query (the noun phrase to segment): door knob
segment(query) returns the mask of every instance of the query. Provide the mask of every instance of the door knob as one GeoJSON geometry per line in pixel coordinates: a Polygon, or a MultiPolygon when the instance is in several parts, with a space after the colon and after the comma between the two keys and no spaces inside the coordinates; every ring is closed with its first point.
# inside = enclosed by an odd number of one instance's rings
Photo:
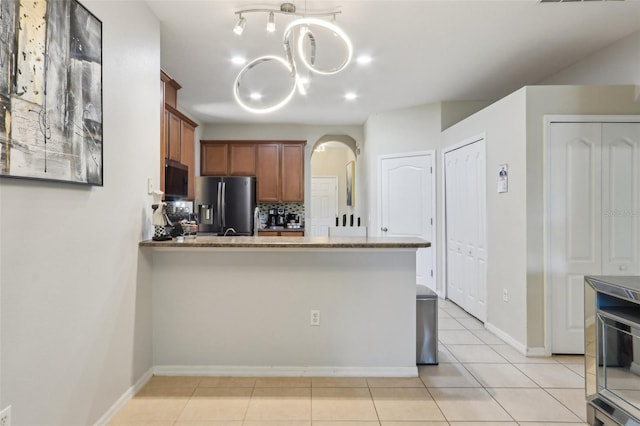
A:
{"type": "Polygon", "coordinates": [[[388,228],[387,227],[383,227],[380,229],[384,232],[387,232],[388,230],[388,228]]]}
{"type": "Polygon", "coordinates": [[[620,271],[626,271],[628,267],[626,266],[628,265],[623,265],[625,264],[619,266],[619,268],[620,271]]]}

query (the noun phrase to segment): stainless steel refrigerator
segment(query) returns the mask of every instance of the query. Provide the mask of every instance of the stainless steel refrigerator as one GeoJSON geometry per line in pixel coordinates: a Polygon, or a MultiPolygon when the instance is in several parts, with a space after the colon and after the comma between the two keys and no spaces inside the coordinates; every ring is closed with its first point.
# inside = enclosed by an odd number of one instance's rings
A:
{"type": "Polygon", "coordinates": [[[196,177],[195,184],[195,199],[199,222],[199,233],[214,233],[220,235],[246,235],[253,235],[254,227],[254,210],[256,206],[256,177],[196,177]]]}

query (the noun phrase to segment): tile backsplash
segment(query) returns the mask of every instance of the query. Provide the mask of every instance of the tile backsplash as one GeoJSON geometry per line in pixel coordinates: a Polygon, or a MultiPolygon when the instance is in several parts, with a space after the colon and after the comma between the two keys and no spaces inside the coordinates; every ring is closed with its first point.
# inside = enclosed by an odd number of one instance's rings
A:
{"type": "Polygon", "coordinates": [[[304,203],[258,203],[257,205],[259,208],[261,214],[267,215],[270,208],[284,207],[285,211],[285,214],[296,214],[300,215],[302,221],[304,221],[305,213],[305,208],[304,203]]]}

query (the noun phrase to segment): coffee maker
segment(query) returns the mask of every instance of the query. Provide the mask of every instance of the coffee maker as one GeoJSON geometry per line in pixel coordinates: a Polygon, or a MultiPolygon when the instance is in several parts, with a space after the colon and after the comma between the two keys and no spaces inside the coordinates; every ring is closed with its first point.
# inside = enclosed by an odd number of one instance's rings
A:
{"type": "Polygon", "coordinates": [[[277,209],[273,208],[269,208],[268,212],[267,227],[273,227],[277,226],[278,218],[277,209]]]}
{"type": "Polygon", "coordinates": [[[278,207],[277,210],[277,217],[276,222],[277,220],[277,226],[285,226],[286,224],[286,218],[285,211],[284,207],[278,207]]]}

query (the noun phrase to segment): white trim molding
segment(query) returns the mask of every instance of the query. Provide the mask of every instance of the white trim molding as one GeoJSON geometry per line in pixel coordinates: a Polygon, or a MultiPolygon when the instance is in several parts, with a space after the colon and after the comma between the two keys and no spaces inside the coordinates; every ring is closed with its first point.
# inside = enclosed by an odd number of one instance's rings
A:
{"type": "Polygon", "coordinates": [[[103,426],[109,424],[120,410],[122,410],[127,403],[138,393],[151,378],[153,374],[153,368],[151,368],[141,376],[135,384],[125,391],[121,397],[99,418],[94,425],[97,426],[103,426]]]}
{"type": "Polygon", "coordinates": [[[211,366],[207,365],[197,366],[169,365],[159,365],[153,367],[153,374],[164,376],[214,376],[237,377],[418,377],[418,371],[417,366],[407,367],[348,367],[316,366],[300,367],[236,366],[211,366]]]}

